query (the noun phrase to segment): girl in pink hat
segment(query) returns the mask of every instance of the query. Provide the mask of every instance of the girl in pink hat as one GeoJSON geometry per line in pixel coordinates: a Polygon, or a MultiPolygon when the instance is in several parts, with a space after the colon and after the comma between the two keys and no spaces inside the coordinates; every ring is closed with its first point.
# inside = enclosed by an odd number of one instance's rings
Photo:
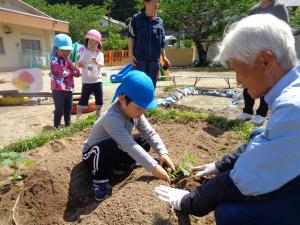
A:
{"type": "Polygon", "coordinates": [[[82,58],[78,63],[78,65],[82,70],[82,81],[83,85],[82,86],[81,97],[78,104],[77,111],[77,117],[79,118],[82,114],[82,110],[88,108],[88,101],[91,94],[93,93],[95,97],[96,101],[96,115],[100,117],[101,109],[103,102],[102,73],[101,69],[104,64],[104,54],[100,51],[102,47],[102,37],[99,31],[92,29],[87,32],[85,36],[86,40],[85,45],[85,51],[82,58]]]}

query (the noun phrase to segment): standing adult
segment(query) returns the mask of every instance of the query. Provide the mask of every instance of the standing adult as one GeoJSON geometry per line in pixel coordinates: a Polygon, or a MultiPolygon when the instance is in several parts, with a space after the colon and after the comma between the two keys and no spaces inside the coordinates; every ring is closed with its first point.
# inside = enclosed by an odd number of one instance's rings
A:
{"type": "MultiPolygon", "coordinates": [[[[237,119],[242,120],[250,120],[251,118],[251,122],[258,126],[262,125],[264,122],[268,112],[268,106],[264,99],[264,96],[260,97],[260,104],[256,112],[256,116],[254,118],[253,115],[254,113],[253,108],[255,101],[249,94],[247,88],[244,88],[243,93],[244,100],[245,104],[243,111],[243,113],[238,116],[237,119]]],[[[271,14],[284,21],[289,24],[289,19],[288,12],[285,6],[277,0],[260,0],[260,2],[250,9],[249,14],[249,15],[260,14],[271,14]]]]}
{"type": "Polygon", "coordinates": [[[128,40],[128,44],[130,63],[136,69],[144,72],[151,78],[154,85],[156,88],[157,75],[159,70],[160,56],[161,54],[164,64],[169,66],[170,63],[166,56],[165,51],[165,47],[166,43],[165,38],[165,33],[162,19],[156,15],[158,9],[160,4],[160,0],[144,0],[144,7],[140,13],[135,14],[130,22],[129,27],[128,33],[129,37],[128,40]]]}

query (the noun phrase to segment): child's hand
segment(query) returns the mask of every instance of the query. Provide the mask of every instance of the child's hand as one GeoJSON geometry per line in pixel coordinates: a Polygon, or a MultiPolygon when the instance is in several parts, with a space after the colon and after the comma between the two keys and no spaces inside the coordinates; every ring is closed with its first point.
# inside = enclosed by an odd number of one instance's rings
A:
{"type": "Polygon", "coordinates": [[[76,63],[71,63],[71,70],[74,70],[72,71],[77,70],[77,68],[75,64],[76,63]]]}
{"type": "Polygon", "coordinates": [[[162,167],[166,166],[170,168],[174,171],[175,171],[175,167],[172,161],[167,154],[163,154],[162,156],[161,154],[159,161],[159,165],[163,166],[162,167]]]}
{"type": "Polygon", "coordinates": [[[159,165],[156,165],[156,166],[152,172],[153,176],[157,178],[165,181],[169,183],[170,183],[170,178],[166,171],[159,165]]]}
{"type": "Polygon", "coordinates": [[[80,62],[77,63],[77,64],[79,68],[84,68],[84,63],[80,62]]]}

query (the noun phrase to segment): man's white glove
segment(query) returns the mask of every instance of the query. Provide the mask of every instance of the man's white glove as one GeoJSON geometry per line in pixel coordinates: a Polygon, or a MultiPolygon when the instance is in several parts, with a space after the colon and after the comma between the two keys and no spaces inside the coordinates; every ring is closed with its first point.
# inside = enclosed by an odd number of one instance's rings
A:
{"type": "Polygon", "coordinates": [[[157,194],[159,199],[167,203],[173,208],[177,210],[181,210],[180,204],[182,199],[185,195],[189,194],[189,192],[185,190],[172,188],[164,185],[161,185],[157,187],[156,186],[154,190],[157,194]]]}
{"type": "Polygon", "coordinates": [[[219,170],[217,168],[215,164],[215,162],[214,162],[200,166],[192,167],[192,170],[197,172],[196,176],[202,177],[204,176],[208,176],[215,175],[219,174],[219,170]],[[200,171],[198,172],[196,171],[200,171]]]}

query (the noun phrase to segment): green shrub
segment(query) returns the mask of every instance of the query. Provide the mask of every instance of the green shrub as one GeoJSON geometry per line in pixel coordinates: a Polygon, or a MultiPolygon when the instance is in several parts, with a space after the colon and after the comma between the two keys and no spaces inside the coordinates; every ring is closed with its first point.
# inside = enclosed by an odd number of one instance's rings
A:
{"type": "Polygon", "coordinates": [[[189,39],[185,39],[184,41],[183,39],[183,45],[187,48],[191,48],[192,47],[194,43],[193,40],[189,39]]]}

